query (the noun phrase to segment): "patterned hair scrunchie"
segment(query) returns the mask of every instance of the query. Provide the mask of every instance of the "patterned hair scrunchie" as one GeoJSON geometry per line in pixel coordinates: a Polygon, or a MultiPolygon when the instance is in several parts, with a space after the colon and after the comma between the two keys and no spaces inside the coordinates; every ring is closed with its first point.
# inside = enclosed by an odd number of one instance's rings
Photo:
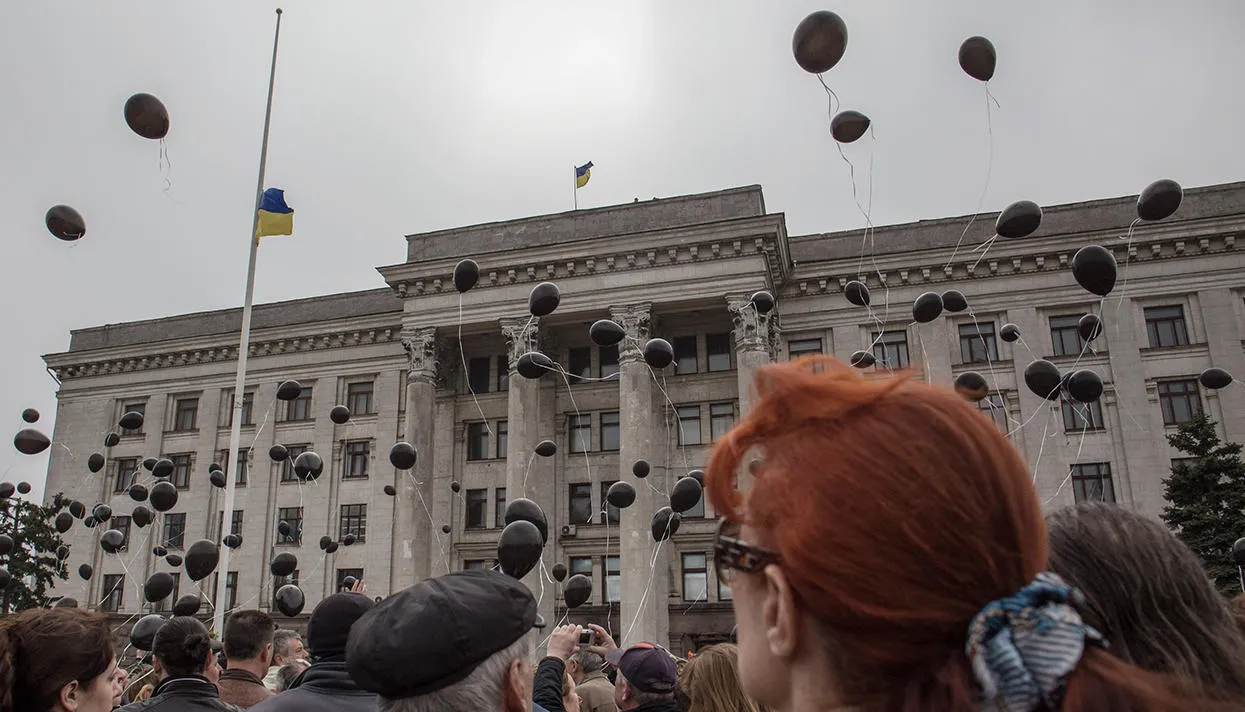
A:
{"type": "Polygon", "coordinates": [[[1081,594],[1051,572],[1042,572],[1016,594],[987,604],[971,621],[968,632],[966,652],[980,688],[982,709],[1010,712],[1033,712],[1044,704],[1047,710],[1060,710],[1066,689],[1066,680],[1079,662],[1087,644],[1105,646],[1105,641],[1101,633],[1084,622],[1073,604],[1081,594]]]}

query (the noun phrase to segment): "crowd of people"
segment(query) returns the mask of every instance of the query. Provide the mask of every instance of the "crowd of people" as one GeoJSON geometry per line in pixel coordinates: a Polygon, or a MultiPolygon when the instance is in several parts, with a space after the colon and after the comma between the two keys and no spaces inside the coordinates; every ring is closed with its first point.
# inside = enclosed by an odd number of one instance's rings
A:
{"type": "Polygon", "coordinates": [[[532,593],[519,581],[495,571],[470,570],[428,579],[377,602],[358,589],[332,594],[313,609],[304,639],[259,610],[233,611],[224,627],[222,650],[195,617],[172,617],[155,634],[149,668],[129,679],[118,665],[108,618],[72,607],[30,610],[0,620],[0,712],[178,712],[199,710],[445,712],[793,712],[816,710],[991,712],[1153,712],[1245,710],[1245,601],[1227,602],[1209,581],[1196,556],[1159,522],[1111,504],[1082,504],[1044,517],[1025,463],[1002,433],[959,395],[900,375],[874,380],[828,358],[814,357],[759,369],[753,410],[715,446],[706,474],[706,497],[721,517],[713,548],[718,577],[731,588],[738,643],[713,645],[682,659],[652,641],[617,641],[601,626],[560,625],[544,631],[532,593]]]}

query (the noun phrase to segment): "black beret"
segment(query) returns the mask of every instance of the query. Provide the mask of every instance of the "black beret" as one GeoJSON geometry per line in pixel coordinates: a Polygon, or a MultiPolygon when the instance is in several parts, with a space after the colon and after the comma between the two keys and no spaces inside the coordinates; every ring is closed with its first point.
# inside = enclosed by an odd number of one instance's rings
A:
{"type": "Polygon", "coordinates": [[[382,601],[355,623],[350,632],[346,653],[348,671],[355,682],[362,688],[391,700],[431,693],[465,679],[481,662],[518,641],[533,628],[538,618],[535,598],[523,583],[505,574],[487,570],[469,570],[427,579],[382,601]]]}

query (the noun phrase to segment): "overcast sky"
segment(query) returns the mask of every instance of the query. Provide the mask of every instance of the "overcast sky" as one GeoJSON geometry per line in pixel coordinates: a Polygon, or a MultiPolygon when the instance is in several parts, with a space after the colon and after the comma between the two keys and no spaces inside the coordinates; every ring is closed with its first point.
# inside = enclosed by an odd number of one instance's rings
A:
{"type": "MultiPolygon", "coordinates": [[[[1024,198],[1047,205],[1134,193],[1154,178],[1171,177],[1189,187],[1245,179],[1244,3],[1234,0],[1051,0],[1040,4],[973,0],[851,0],[830,5],[800,0],[558,0],[449,2],[289,0],[284,7],[267,185],[284,188],[295,213],[295,236],[268,239],[261,250],[256,297],[261,302],[383,286],[375,267],[404,260],[404,234],[571,209],[573,165],[593,160],[592,182],[579,194],[581,208],[760,183],[770,212],[785,212],[791,235],[860,226],[846,169],[828,137],[825,93],[791,58],[791,31],[812,10],[833,9],[849,24],[848,53],[826,77],[845,103],[871,116],[877,135],[846,149],[860,167],[874,161],[873,216],[877,224],[973,213],[985,179],[987,139],[983,90],[957,66],[957,47],[968,35],[987,35],[998,48],[993,174],[986,209],[1024,198]]],[[[40,355],[67,350],[70,329],[242,304],[275,6],[256,0],[173,2],[166,0],[7,0],[0,25],[0,237],[7,248],[0,263],[8,346],[0,357],[0,411],[15,433],[23,407],[40,408],[50,435],[56,394],[40,355]],[[137,138],[124,124],[121,106],[135,91],[157,94],[170,110],[171,191],[163,190],[158,144],[137,138]],[[73,246],[52,238],[43,227],[44,212],[64,202],[84,213],[89,233],[73,246]]],[[[28,458],[11,449],[0,460],[0,479],[42,481],[47,456],[28,458]]]]}

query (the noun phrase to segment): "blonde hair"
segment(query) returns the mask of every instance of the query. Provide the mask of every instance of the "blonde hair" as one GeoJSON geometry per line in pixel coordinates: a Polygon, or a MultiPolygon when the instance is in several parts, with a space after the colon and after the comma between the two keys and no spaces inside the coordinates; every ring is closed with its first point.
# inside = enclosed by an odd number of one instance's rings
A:
{"type": "Polygon", "coordinates": [[[710,646],[698,652],[681,668],[678,685],[691,701],[689,712],[762,712],[762,708],[743,693],[739,677],[737,648],[734,644],[724,643],[710,646]]]}
{"type": "Polygon", "coordinates": [[[140,702],[148,700],[151,696],[154,690],[154,686],[150,683],[146,683],[142,687],[135,696],[133,702],[140,702]]]}

